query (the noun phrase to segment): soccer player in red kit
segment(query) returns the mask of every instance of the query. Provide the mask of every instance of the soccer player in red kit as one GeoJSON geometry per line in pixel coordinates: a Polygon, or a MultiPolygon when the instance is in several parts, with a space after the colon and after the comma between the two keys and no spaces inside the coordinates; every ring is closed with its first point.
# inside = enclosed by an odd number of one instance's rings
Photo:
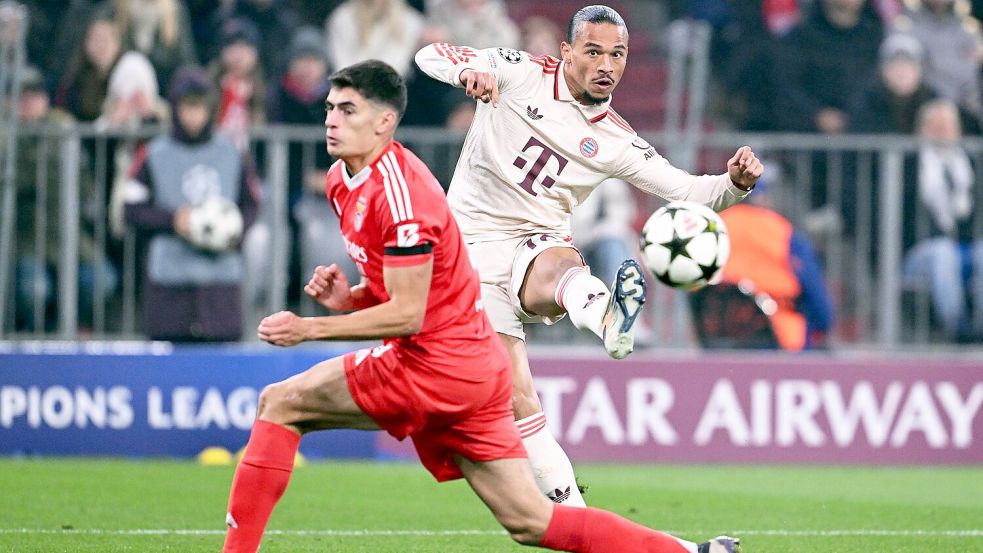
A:
{"type": "Polygon", "coordinates": [[[698,545],[643,527],[606,511],[555,505],[538,492],[517,430],[512,420],[510,359],[483,311],[478,280],[440,186],[422,162],[392,138],[407,101],[403,79],[389,65],[373,60],[346,67],[332,76],[327,102],[326,135],[328,152],[339,160],[329,171],[325,192],[337,212],[348,251],[363,275],[362,283],[352,287],[337,266],[318,267],[304,291],[324,307],[352,312],[341,316],[301,318],[290,312],[280,312],[263,319],[257,332],[262,340],[285,347],[307,340],[384,339],[381,346],[333,358],[263,390],[249,443],[234,476],[228,507],[225,552],[256,552],[273,508],[287,486],[302,434],[330,428],[383,429],[398,438],[411,437],[425,467],[440,481],[464,477],[517,543],[575,552],[733,553],[739,545],[723,536],[698,545]]]}

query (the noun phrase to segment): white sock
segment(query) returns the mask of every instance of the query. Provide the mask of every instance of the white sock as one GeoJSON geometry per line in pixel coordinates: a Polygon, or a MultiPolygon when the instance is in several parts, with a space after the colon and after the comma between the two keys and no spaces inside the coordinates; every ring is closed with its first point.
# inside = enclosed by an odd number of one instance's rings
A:
{"type": "Polygon", "coordinates": [[[603,340],[603,321],[609,301],[609,289],[601,280],[591,274],[586,267],[573,267],[565,272],[561,278],[557,287],[554,298],[557,304],[569,314],[571,322],[578,328],[582,330],[589,330],[603,340]]]}
{"type": "Polygon", "coordinates": [[[533,471],[536,483],[540,490],[552,500],[566,506],[587,507],[578,488],[572,466],[568,457],[549,431],[544,413],[540,412],[516,421],[533,471]]]}

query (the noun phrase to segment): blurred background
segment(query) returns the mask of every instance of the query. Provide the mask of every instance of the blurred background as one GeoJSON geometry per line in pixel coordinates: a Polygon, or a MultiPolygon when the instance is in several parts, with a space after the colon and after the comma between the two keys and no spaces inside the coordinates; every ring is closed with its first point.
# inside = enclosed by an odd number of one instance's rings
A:
{"type": "MultiPolygon", "coordinates": [[[[398,136],[423,158],[446,187],[475,107],[464,95],[419,73],[411,59],[417,49],[428,42],[444,41],[478,47],[506,46],[556,56],[569,18],[583,3],[563,0],[545,3],[514,0],[224,0],[92,0],[4,2],[0,2],[2,245],[0,252],[0,337],[7,339],[162,339],[183,342],[252,340],[258,318],[284,307],[312,315],[316,306],[301,299],[301,287],[316,264],[337,262],[358,276],[348,262],[323,195],[323,176],[332,161],[324,151],[322,126],[328,75],[335,69],[365,58],[383,58],[402,72],[410,85],[410,106],[398,136]],[[172,186],[147,157],[147,143],[157,136],[179,135],[175,91],[189,84],[176,78],[194,66],[210,119],[206,131],[229,139],[240,155],[231,161],[246,229],[224,260],[233,276],[194,281],[190,291],[161,285],[146,255],[153,237],[174,232],[172,212],[154,208],[140,189],[172,186]],[[223,305],[196,300],[219,292],[223,305]],[[154,308],[162,301],[171,305],[170,316],[154,308]]],[[[768,267],[759,274],[729,274],[745,296],[770,294],[780,309],[801,315],[808,339],[778,340],[778,347],[877,350],[971,347],[983,338],[983,218],[978,217],[982,118],[979,14],[983,3],[969,0],[625,0],[611,3],[629,22],[631,58],[612,105],[636,130],[675,165],[696,173],[719,173],[735,147],[749,143],[768,164],[764,182],[753,196],[792,236],[768,267]]],[[[605,278],[616,252],[637,256],[637,231],[661,201],[620,182],[605,183],[574,216],[574,238],[605,278]]],[[[696,321],[721,305],[657,286],[639,341],[647,347],[685,349],[715,345],[696,321]]],[[[590,343],[567,324],[557,329],[533,328],[532,343],[590,343]]],[[[207,186],[207,177],[182,186],[207,186]]]]}

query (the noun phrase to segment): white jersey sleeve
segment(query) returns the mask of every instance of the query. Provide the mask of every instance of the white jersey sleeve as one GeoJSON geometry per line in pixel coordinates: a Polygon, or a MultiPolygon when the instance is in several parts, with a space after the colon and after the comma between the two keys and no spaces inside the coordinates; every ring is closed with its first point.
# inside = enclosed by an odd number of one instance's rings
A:
{"type": "Polygon", "coordinates": [[[616,176],[630,183],[648,194],[657,195],[669,201],[686,200],[706,205],[716,211],[720,211],[737,203],[751,193],[734,186],[728,174],[695,176],[673,166],[642,138],[638,137],[632,143],[632,147],[624,149],[622,158],[616,165],[616,176]]]}
{"type": "Polygon", "coordinates": [[[434,43],[424,47],[417,52],[415,60],[419,68],[428,75],[433,78],[459,88],[464,88],[459,76],[467,69],[490,73],[496,77],[500,92],[516,87],[529,76],[528,69],[517,64],[528,57],[526,53],[508,48],[490,48],[478,50],[465,46],[457,46],[446,43],[434,43]]]}

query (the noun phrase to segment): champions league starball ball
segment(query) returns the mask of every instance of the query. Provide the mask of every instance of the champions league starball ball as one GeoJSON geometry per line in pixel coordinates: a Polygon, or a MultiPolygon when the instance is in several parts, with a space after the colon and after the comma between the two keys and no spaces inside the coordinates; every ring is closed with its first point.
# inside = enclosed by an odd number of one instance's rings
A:
{"type": "Polygon", "coordinates": [[[231,250],[239,241],[242,236],[244,223],[242,216],[237,206],[227,199],[220,196],[211,196],[203,202],[192,208],[189,215],[189,241],[197,247],[207,251],[219,253],[231,250]]]}
{"type": "Polygon", "coordinates": [[[692,291],[718,282],[730,252],[730,243],[725,225],[717,213],[703,205],[686,201],[677,201],[660,208],[649,217],[642,230],[641,245],[643,262],[655,277],[666,285],[680,289],[692,291]]]}

